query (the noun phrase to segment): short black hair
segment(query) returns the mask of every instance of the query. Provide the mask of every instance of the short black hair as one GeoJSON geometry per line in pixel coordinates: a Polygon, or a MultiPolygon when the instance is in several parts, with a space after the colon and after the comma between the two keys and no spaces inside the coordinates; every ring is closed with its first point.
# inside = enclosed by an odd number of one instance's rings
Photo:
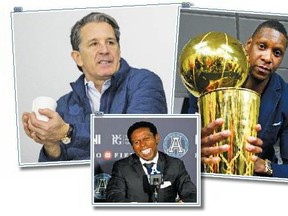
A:
{"type": "Polygon", "coordinates": [[[275,30],[279,32],[285,36],[286,40],[288,39],[287,34],[286,27],[285,29],[284,25],[277,20],[273,19],[268,19],[270,20],[265,21],[258,25],[258,26],[254,32],[252,36],[252,38],[259,32],[264,28],[270,28],[275,30]]]}
{"type": "Polygon", "coordinates": [[[127,136],[131,145],[132,145],[131,136],[131,135],[136,129],[143,128],[149,128],[149,130],[153,133],[154,137],[158,132],[156,126],[150,122],[144,121],[140,121],[138,122],[137,122],[130,126],[127,132],[127,136]]]}

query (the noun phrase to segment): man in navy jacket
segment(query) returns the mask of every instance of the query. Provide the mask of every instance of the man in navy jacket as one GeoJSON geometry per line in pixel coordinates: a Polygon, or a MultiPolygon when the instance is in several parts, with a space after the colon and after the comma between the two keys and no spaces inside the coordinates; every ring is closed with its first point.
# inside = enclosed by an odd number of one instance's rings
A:
{"type": "Polygon", "coordinates": [[[154,73],[145,69],[137,69],[129,66],[127,62],[120,56],[120,32],[119,27],[115,19],[106,14],[94,12],[87,15],[77,22],[72,28],[70,37],[73,50],[71,55],[77,66],[84,73],[73,83],[71,83],[72,91],[60,98],[57,102],[57,107],[56,112],[46,109],[40,109],[39,113],[48,117],[49,122],[38,121],[34,113],[24,113],[22,119],[25,132],[31,138],[38,143],[43,144],[38,161],[82,160],[86,160],[90,158],[90,115],[93,113],[102,112],[106,114],[163,114],[167,113],[167,108],[166,99],[161,79],[154,73]]]}
{"type": "MultiPolygon", "coordinates": [[[[259,25],[252,36],[248,40],[245,47],[247,53],[249,57],[250,69],[249,75],[243,87],[251,89],[261,94],[261,103],[259,117],[259,123],[262,129],[258,134],[258,138],[249,137],[248,140],[252,145],[247,146],[247,150],[258,154],[255,160],[255,167],[254,169],[255,175],[259,175],[288,178],[288,87],[287,83],[275,72],[279,66],[284,56],[287,45],[287,34],[286,30],[282,24],[275,20],[269,20],[259,25]],[[279,163],[278,158],[275,154],[275,150],[274,146],[279,141],[280,151],[280,156],[283,163],[279,163]]],[[[213,130],[217,127],[221,127],[223,123],[223,119],[219,119],[202,128],[202,163],[210,163],[217,162],[217,158],[208,156],[218,153],[228,151],[228,146],[212,147],[215,142],[227,138],[230,134],[228,130],[213,134],[213,130]]],[[[197,99],[191,95],[189,112],[193,113],[197,111],[197,99]]]]}

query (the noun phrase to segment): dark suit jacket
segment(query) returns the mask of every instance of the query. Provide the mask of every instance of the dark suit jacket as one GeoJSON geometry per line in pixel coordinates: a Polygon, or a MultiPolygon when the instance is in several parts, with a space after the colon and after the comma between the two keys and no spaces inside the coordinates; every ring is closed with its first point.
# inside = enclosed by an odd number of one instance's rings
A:
{"type": "MultiPolygon", "coordinates": [[[[138,156],[133,154],[128,157],[115,162],[113,166],[112,175],[108,183],[106,193],[107,202],[151,202],[151,197],[152,191],[150,186],[148,180],[138,156]]],[[[196,202],[196,187],[192,182],[188,173],[185,168],[184,163],[180,159],[171,157],[166,154],[158,151],[159,157],[157,164],[157,168],[163,175],[163,181],[171,181],[171,185],[165,188],[160,188],[158,192],[158,202],[175,202],[178,193],[180,199],[185,202],[196,202]]]]}

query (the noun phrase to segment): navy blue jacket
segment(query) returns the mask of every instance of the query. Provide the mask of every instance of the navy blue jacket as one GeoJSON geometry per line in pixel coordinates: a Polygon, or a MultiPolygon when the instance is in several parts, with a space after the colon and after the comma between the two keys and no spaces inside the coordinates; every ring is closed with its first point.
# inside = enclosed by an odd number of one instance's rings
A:
{"type": "MultiPolygon", "coordinates": [[[[263,147],[262,145],[263,152],[258,156],[264,159],[268,159],[272,161],[273,177],[277,177],[288,178],[288,84],[283,80],[281,76],[276,73],[273,73],[268,84],[265,89],[261,96],[261,101],[259,117],[259,122],[261,125],[262,129],[258,135],[259,138],[263,140],[263,147]],[[275,155],[274,145],[279,141],[280,150],[280,154],[283,164],[278,164],[277,156],[276,158],[275,155]]],[[[198,112],[197,102],[197,98],[191,95],[189,99],[189,113],[193,113],[198,112]]]]}
{"type": "MultiPolygon", "coordinates": [[[[166,98],[161,79],[154,73],[145,69],[138,69],[130,67],[124,59],[121,59],[120,68],[111,78],[111,85],[104,93],[101,97],[100,111],[106,114],[167,114],[167,109],[166,98]]],[[[86,160],[90,159],[90,116],[92,113],[88,97],[86,95],[84,80],[84,75],[81,75],[76,82],[71,83],[72,91],[69,93],[61,97],[57,102],[57,108],[56,110],[66,123],[72,124],[74,126],[74,130],[71,143],[65,145],[61,143],[61,147],[62,153],[60,157],[55,159],[47,157],[42,147],[39,157],[40,162],[48,161],[71,160],[86,160]]]]}

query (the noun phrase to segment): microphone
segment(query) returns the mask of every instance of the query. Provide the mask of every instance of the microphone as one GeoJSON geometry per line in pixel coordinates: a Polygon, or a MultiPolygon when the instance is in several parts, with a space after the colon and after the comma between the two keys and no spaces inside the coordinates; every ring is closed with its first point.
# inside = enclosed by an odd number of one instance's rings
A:
{"type": "Polygon", "coordinates": [[[159,188],[162,183],[163,185],[163,175],[161,173],[157,173],[155,174],[150,174],[150,185],[155,186],[159,188]]]}
{"type": "Polygon", "coordinates": [[[161,183],[162,185],[164,181],[163,178],[163,174],[159,171],[156,169],[152,169],[152,171],[150,175],[149,176],[149,180],[150,180],[149,182],[152,187],[153,185],[154,193],[153,191],[153,196],[152,198],[153,202],[158,202],[158,191],[161,185],[161,183]]]}

